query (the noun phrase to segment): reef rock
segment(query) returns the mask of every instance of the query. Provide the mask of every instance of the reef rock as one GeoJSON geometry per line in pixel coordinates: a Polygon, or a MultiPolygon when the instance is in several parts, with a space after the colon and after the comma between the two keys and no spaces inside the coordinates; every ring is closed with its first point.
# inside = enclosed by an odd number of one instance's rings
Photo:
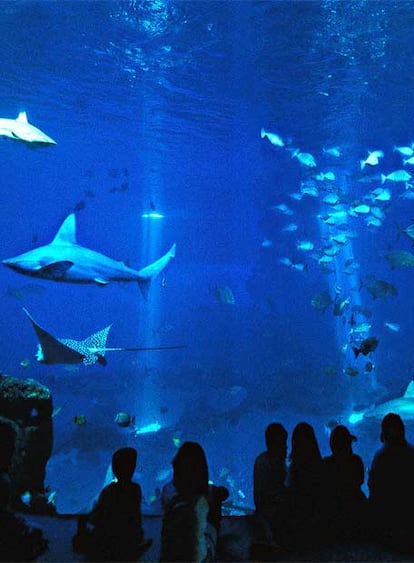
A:
{"type": "Polygon", "coordinates": [[[0,420],[4,423],[11,425],[16,433],[16,440],[11,471],[13,485],[12,508],[21,510],[25,508],[34,512],[51,512],[53,508],[48,502],[44,484],[47,462],[51,454],[53,445],[53,425],[52,421],[53,405],[51,394],[48,388],[31,379],[22,380],[0,373],[0,420]],[[21,499],[24,492],[25,504],[21,499]]]}

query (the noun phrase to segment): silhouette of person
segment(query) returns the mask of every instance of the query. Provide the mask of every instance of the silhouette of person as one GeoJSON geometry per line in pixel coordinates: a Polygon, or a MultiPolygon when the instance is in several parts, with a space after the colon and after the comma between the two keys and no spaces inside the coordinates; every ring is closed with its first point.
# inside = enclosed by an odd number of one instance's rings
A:
{"type": "Polygon", "coordinates": [[[11,499],[12,481],[10,474],[15,443],[16,436],[12,426],[0,420],[0,561],[31,561],[37,558],[47,549],[48,541],[43,535],[42,531],[38,528],[27,525],[24,519],[13,514],[9,509],[9,504],[11,499]]]}
{"type": "Polygon", "coordinates": [[[413,520],[406,516],[411,513],[414,505],[414,447],[407,442],[405,435],[405,427],[400,415],[393,413],[389,413],[382,419],[380,440],[384,444],[375,454],[371,464],[368,481],[370,512],[373,522],[374,530],[379,540],[393,547],[413,549],[414,545],[412,538],[413,532],[413,520]]]}
{"type": "Polygon", "coordinates": [[[286,430],[281,423],[271,423],[266,427],[265,434],[266,450],[257,456],[254,463],[253,478],[253,488],[254,500],[257,514],[265,519],[270,525],[274,541],[281,541],[283,534],[283,523],[285,519],[286,501],[286,487],[285,483],[287,472],[286,462],[287,452],[287,439],[288,435],[286,430]]]}
{"type": "Polygon", "coordinates": [[[162,500],[164,511],[161,538],[161,561],[183,561],[190,562],[213,561],[215,557],[217,539],[221,518],[221,504],[228,496],[228,490],[224,487],[209,486],[207,460],[203,448],[196,442],[189,441],[182,444],[173,460],[173,482],[163,487],[162,500]]]}
{"type": "Polygon", "coordinates": [[[292,434],[290,458],[290,464],[288,468],[287,482],[288,494],[288,506],[289,541],[295,546],[302,547],[317,544],[320,538],[323,521],[323,463],[318,443],[312,426],[304,421],[296,425],[292,434]]]}
{"type": "MultiPolygon", "coordinates": [[[[150,547],[152,540],[145,540],[142,525],[141,505],[142,495],[140,485],[132,481],[137,461],[137,452],[135,448],[126,447],[117,450],[112,457],[112,469],[116,480],[103,488],[96,503],[89,516],[79,520],[78,536],[86,536],[86,543],[77,551],[84,551],[92,561],[136,561],[142,553],[150,547]],[[88,535],[86,528],[87,522],[91,523],[93,527],[88,535]]],[[[77,546],[75,541],[75,550],[77,546]]]]}
{"type": "Polygon", "coordinates": [[[367,499],[361,488],[364,481],[364,465],[361,457],[353,453],[352,443],[358,439],[343,425],[338,425],[332,430],[329,441],[332,454],[323,458],[324,468],[327,527],[326,532],[332,540],[342,541],[360,538],[365,530],[366,522],[367,499]]]}

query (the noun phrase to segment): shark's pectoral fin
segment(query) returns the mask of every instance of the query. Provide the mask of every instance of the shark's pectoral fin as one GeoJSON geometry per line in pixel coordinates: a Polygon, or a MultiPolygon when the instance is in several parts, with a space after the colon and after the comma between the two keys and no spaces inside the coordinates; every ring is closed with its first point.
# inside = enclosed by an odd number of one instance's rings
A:
{"type": "Polygon", "coordinates": [[[37,273],[47,278],[51,278],[57,280],[64,278],[66,273],[75,263],[71,261],[57,261],[44,266],[40,266],[37,269],[37,273]]]}
{"type": "Polygon", "coordinates": [[[109,282],[109,281],[102,278],[95,277],[93,281],[99,285],[104,286],[108,284],[109,282]]]}

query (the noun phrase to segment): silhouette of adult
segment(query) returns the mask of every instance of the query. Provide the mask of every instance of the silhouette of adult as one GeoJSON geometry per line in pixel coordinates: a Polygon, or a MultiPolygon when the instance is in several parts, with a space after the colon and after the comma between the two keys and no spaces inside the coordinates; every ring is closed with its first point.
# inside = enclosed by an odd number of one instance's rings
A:
{"type": "Polygon", "coordinates": [[[295,427],[292,434],[290,458],[290,463],[287,476],[288,500],[289,505],[287,519],[289,526],[288,534],[291,547],[302,547],[319,544],[323,519],[324,498],[323,477],[323,464],[319,446],[312,426],[305,422],[300,422],[295,427]]]}
{"type": "Polygon", "coordinates": [[[286,464],[287,450],[287,443],[288,433],[282,424],[274,422],[268,425],[265,431],[266,450],[257,456],[254,463],[253,478],[253,490],[256,513],[268,522],[272,531],[273,539],[278,542],[283,542],[283,527],[286,517],[286,488],[285,483],[287,472],[286,464]]]}
{"type": "Polygon", "coordinates": [[[79,519],[78,536],[80,541],[84,540],[84,544],[79,551],[84,551],[91,561],[137,561],[139,557],[151,544],[151,540],[145,541],[142,525],[141,505],[142,495],[140,485],[132,481],[137,461],[137,452],[135,448],[126,447],[117,450],[112,457],[112,469],[116,480],[103,488],[91,513],[86,519],[79,519]],[[92,529],[89,535],[86,527],[89,521],[92,525],[92,529]]]}
{"type": "Polygon", "coordinates": [[[413,519],[411,515],[414,504],[414,448],[406,441],[404,424],[399,414],[389,413],[382,419],[380,439],[383,445],[375,454],[371,466],[368,480],[370,511],[377,536],[379,540],[395,547],[412,549],[414,545],[412,538],[413,532],[413,519]]]}
{"type": "Polygon", "coordinates": [[[29,526],[24,519],[13,514],[9,509],[9,505],[11,498],[12,479],[10,475],[10,472],[14,450],[16,436],[12,426],[0,420],[0,561],[32,561],[41,555],[47,548],[48,542],[39,528],[29,526]]]}
{"type": "Polygon", "coordinates": [[[221,503],[229,495],[226,487],[210,487],[208,480],[208,467],[205,452],[199,443],[190,441],[182,444],[173,460],[173,482],[164,488],[162,497],[164,511],[161,536],[161,561],[171,562],[176,561],[194,562],[203,561],[213,561],[215,557],[217,538],[221,517],[221,503]]]}
{"type": "Polygon", "coordinates": [[[365,532],[366,522],[367,499],[361,488],[364,481],[364,465],[361,457],[352,452],[352,444],[357,438],[349,432],[348,428],[342,425],[338,425],[332,430],[329,441],[332,454],[323,458],[325,485],[326,533],[333,541],[346,541],[360,539],[365,532]]]}

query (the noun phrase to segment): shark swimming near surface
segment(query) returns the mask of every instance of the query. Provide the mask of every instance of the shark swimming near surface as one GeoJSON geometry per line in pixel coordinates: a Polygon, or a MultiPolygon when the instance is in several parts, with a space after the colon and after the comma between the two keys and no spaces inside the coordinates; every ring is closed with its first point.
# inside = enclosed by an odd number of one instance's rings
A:
{"type": "Polygon", "coordinates": [[[28,122],[26,111],[22,111],[18,115],[16,119],[4,118],[0,118],[0,136],[6,137],[32,145],[57,145],[56,141],[28,122]]]}
{"type": "Polygon", "coordinates": [[[107,361],[105,357],[106,352],[114,352],[119,351],[136,352],[158,350],[166,350],[181,349],[185,347],[181,345],[171,346],[143,347],[106,347],[106,343],[111,324],[81,341],[67,338],[56,338],[38,324],[25,307],[23,310],[31,322],[39,341],[37,352],[35,357],[39,362],[50,365],[53,364],[73,364],[82,363],[85,365],[91,365],[98,363],[103,366],[107,365],[107,361]]]}
{"type": "Polygon", "coordinates": [[[138,271],[93,250],[78,245],[76,241],[76,232],[75,215],[72,213],[65,219],[52,242],[44,246],[39,247],[13,258],[2,260],[4,265],[18,272],[28,276],[62,282],[86,284],[94,283],[103,287],[112,281],[124,282],[135,281],[139,284],[143,296],[147,298],[150,282],[161,273],[175,255],[176,244],[173,244],[169,251],[159,259],[138,271]]]}

